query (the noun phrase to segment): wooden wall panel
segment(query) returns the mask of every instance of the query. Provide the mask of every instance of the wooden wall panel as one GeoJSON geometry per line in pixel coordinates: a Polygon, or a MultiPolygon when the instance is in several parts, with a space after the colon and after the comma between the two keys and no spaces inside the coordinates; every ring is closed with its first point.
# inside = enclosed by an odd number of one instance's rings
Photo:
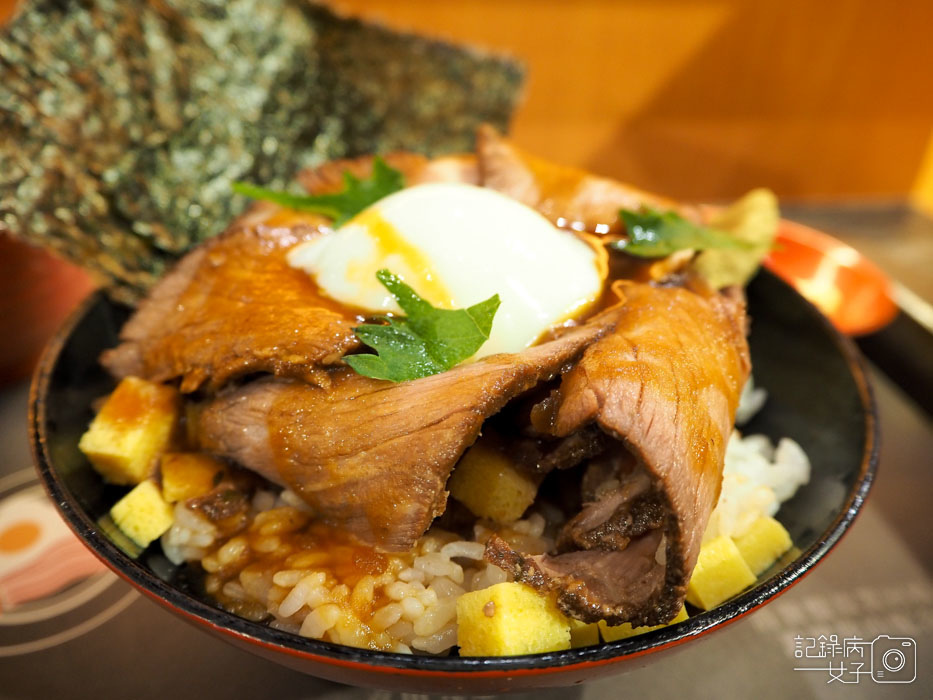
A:
{"type": "Polygon", "coordinates": [[[506,52],[525,60],[530,70],[526,100],[514,122],[513,135],[521,144],[550,157],[628,179],[643,186],[682,197],[704,199],[730,197],[760,183],[788,197],[903,197],[911,190],[933,125],[933,3],[926,0],[817,2],[797,0],[577,0],[467,0],[459,2],[420,0],[340,0],[335,7],[389,24],[506,52]]]}

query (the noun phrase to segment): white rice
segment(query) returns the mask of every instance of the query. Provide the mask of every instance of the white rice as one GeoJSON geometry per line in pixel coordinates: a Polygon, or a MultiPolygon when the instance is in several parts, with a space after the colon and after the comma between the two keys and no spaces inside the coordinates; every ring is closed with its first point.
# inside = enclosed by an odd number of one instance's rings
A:
{"type": "MultiPolygon", "coordinates": [[[[710,518],[704,537],[705,542],[721,535],[738,537],[744,534],[760,516],[775,516],[781,503],[790,499],[802,485],[808,483],[811,469],[809,460],[799,444],[789,438],[780,438],[776,448],[768,437],[763,435],[751,435],[743,437],[736,429],[727,445],[720,498],[710,518]]],[[[759,411],[767,399],[767,391],[755,387],[750,377],[743,390],[736,416],[736,424],[743,425],[759,411]]]]}
{"type": "MultiPolygon", "coordinates": [[[[274,628],[346,645],[407,653],[443,654],[456,645],[456,601],[462,594],[508,580],[504,571],[483,561],[484,543],[491,531],[477,524],[474,541],[466,541],[436,527],[423,536],[409,554],[386,555],[387,565],[381,574],[360,576],[350,587],[337,578],[328,561],[329,551],[304,550],[276,552],[268,540],[280,538],[267,530],[275,530],[299,512],[289,498],[262,492],[252,498],[252,521],[248,530],[226,540],[216,540],[217,530],[202,515],[181,505],[176,508],[176,524],[162,539],[163,548],[172,561],[199,560],[207,573],[204,587],[228,608],[250,619],[269,619],[274,628]]],[[[497,530],[501,536],[524,551],[543,552],[553,547],[553,541],[544,536],[545,518],[538,513],[497,530]]]]}
{"type": "Polygon", "coordinates": [[[743,426],[762,408],[767,400],[767,390],[755,387],[753,376],[749,376],[749,378],[744,386],[740,396],[739,404],[736,411],[735,422],[736,426],[743,426]]]}
{"type": "Polygon", "coordinates": [[[810,462],[798,444],[789,438],[781,438],[776,449],[765,435],[754,435],[743,437],[735,430],[727,446],[721,493],[704,535],[704,541],[723,535],[738,537],[744,534],[759,517],[776,515],[781,503],[792,497],[799,487],[810,480],[810,462]]]}
{"type": "Polygon", "coordinates": [[[174,564],[179,565],[186,561],[199,560],[206,555],[213,544],[218,534],[217,529],[208,519],[199,513],[188,508],[180,501],[174,508],[174,521],[172,527],[161,537],[161,545],[166,557],[174,564]]]}

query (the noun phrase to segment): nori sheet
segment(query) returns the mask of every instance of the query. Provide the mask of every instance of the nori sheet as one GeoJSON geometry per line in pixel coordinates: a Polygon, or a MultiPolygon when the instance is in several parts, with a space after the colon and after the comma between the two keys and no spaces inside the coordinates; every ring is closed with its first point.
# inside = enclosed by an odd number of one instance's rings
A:
{"type": "Polygon", "coordinates": [[[0,31],[0,230],[49,248],[95,272],[118,299],[133,302],[189,247],[222,230],[248,203],[229,189],[233,180],[246,180],[273,187],[288,187],[297,170],[339,157],[401,149],[437,154],[472,150],[475,128],[484,121],[505,130],[520,91],[524,70],[513,61],[336,15],[322,5],[303,0],[33,0],[0,31]]]}

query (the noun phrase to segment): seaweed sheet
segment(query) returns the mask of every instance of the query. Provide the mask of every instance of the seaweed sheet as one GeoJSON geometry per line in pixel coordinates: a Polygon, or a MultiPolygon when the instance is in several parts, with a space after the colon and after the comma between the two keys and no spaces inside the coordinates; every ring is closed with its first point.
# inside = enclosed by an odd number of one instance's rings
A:
{"type": "Polygon", "coordinates": [[[432,154],[471,150],[476,126],[485,120],[504,130],[515,105],[523,76],[521,67],[509,60],[342,17],[315,3],[299,0],[36,0],[25,5],[0,33],[0,230],[47,247],[93,271],[118,299],[133,302],[184,250],[221,230],[248,202],[230,192],[230,181],[242,179],[277,187],[286,187],[297,170],[337,157],[404,148],[432,154]]]}

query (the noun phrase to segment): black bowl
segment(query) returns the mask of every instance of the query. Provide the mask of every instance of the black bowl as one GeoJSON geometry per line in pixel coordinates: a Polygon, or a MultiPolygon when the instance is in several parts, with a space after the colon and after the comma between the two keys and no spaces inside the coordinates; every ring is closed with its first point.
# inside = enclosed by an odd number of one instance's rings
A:
{"type": "Polygon", "coordinates": [[[543,654],[501,658],[418,657],[350,648],[295,636],[229,614],[198,593],[185,568],[171,569],[157,554],[131,560],[94,525],[123,492],[104,483],[76,447],[92,416],[91,402],[113,389],[113,383],[96,362],[100,351],[117,343],[117,333],[129,312],[98,294],[87,300],[49,345],[34,378],[30,400],[31,441],[39,476],[67,522],[103,562],[143,592],[191,622],[253,652],[314,675],[345,683],[403,690],[483,693],[576,683],[639,666],[673,648],[723,626],[756,609],[792,585],[833,548],[854,519],[871,486],[877,459],[877,429],[874,404],[861,362],[851,342],[835,331],[819,312],[782,281],[763,271],[747,289],[752,322],[751,346],[756,383],[769,391],[769,401],[744,432],[793,437],[812,458],[812,479],[777,515],[792,536],[796,548],[762,575],[755,586],[713,610],[647,634],[597,646],[543,654]]]}

